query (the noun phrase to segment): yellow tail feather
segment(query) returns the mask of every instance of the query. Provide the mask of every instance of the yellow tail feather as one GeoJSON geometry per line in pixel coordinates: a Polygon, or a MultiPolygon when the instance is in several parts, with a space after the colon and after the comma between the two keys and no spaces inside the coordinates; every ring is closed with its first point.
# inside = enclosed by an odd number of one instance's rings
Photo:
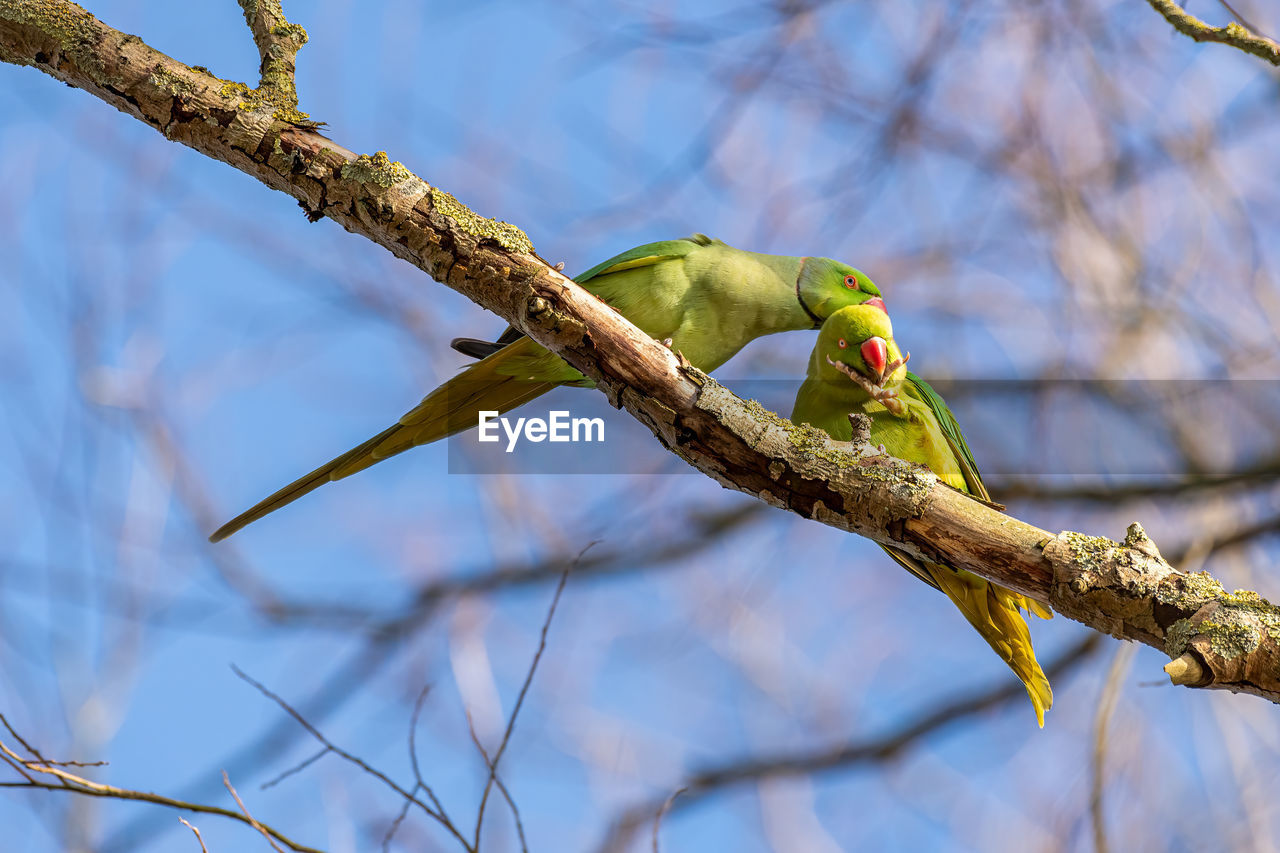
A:
{"type": "Polygon", "coordinates": [[[1044,712],[1052,707],[1052,689],[1036,658],[1027,623],[1021,613],[1020,607],[1040,615],[1049,612],[1022,596],[968,572],[954,570],[942,565],[925,564],[926,568],[946,595],[955,603],[967,620],[1000,656],[1023,683],[1034,706],[1039,726],[1044,726],[1044,712]]]}
{"type": "Polygon", "coordinates": [[[1036,658],[1027,623],[1020,612],[1021,608],[1042,618],[1052,618],[1052,613],[1041,604],[966,571],[957,571],[943,565],[922,563],[899,551],[885,548],[886,552],[898,563],[938,588],[954,603],[968,621],[1006,663],[1023,683],[1034,707],[1040,727],[1044,726],[1044,712],[1052,707],[1052,689],[1036,658]]]}
{"type": "Polygon", "coordinates": [[[224,539],[251,523],[313,491],[326,483],[344,478],[415,446],[433,442],[477,426],[479,411],[507,412],[549,391],[561,383],[540,378],[539,374],[556,373],[557,367],[573,376],[571,369],[557,358],[545,365],[548,354],[530,340],[524,339],[472,365],[433,391],[394,425],[274,493],[221,527],[209,538],[213,543],[224,539]]]}

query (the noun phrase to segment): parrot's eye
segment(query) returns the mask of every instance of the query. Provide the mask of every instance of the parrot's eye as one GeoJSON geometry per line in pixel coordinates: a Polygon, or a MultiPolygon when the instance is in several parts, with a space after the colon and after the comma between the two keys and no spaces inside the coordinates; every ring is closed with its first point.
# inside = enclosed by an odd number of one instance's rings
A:
{"type": "Polygon", "coordinates": [[[844,279],[844,286],[849,289],[856,289],[859,287],[859,283],[855,275],[847,275],[844,279]]]}
{"type": "Polygon", "coordinates": [[[844,338],[840,338],[837,343],[839,348],[843,349],[847,348],[847,342],[844,338]]]}

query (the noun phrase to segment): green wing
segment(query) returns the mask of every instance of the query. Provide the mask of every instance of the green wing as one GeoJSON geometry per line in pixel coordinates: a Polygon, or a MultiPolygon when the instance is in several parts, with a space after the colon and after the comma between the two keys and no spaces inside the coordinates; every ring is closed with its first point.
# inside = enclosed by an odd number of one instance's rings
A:
{"type": "Polygon", "coordinates": [[[642,245],[626,251],[595,266],[572,279],[579,284],[583,284],[602,275],[645,266],[649,266],[665,261],[683,258],[699,248],[718,242],[702,234],[695,234],[690,237],[676,240],[663,241],[642,245]]]}
{"type": "Polygon", "coordinates": [[[982,481],[972,454],[963,436],[959,425],[954,415],[940,395],[920,377],[908,371],[905,382],[907,392],[928,406],[936,419],[960,467],[968,489],[971,493],[985,501],[990,501],[990,496],[982,481]]]}
{"type": "MultiPolygon", "coordinates": [[[[585,285],[591,280],[608,274],[683,258],[698,249],[720,242],[703,234],[698,233],[686,238],[650,243],[635,247],[611,258],[574,277],[576,284],[585,285]]],[[[467,338],[456,338],[450,344],[455,350],[474,357],[484,357],[524,337],[524,333],[512,326],[508,326],[506,330],[493,342],[467,338]]]]}
{"type": "MultiPolygon", "coordinates": [[[[972,454],[964,439],[956,418],[939,394],[921,378],[909,372],[906,379],[909,394],[927,405],[933,413],[962,471],[968,490],[975,496],[991,504],[990,496],[982,481],[972,454]]],[[[1034,599],[1016,596],[1015,604],[1042,618],[1052,618],[1052,612],[1034,599]]],[[[1005,595],[1012,596],[1016,595],[1005,590],[1005,595]]],[[[993,504],[998,508],[1003,508],[998,504],[993,504]]]]}

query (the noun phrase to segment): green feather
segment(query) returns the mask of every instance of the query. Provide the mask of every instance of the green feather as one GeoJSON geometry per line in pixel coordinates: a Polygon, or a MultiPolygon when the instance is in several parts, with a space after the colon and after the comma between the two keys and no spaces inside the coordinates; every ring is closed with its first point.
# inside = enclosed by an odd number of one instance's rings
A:
{"type": "MultiPolygon", "coordinates": [[[[813,327],[812,310],[822,316],[846,305],[859,304],[880,293],[860,271],[828,259],[765,255],[739,250],[698,233],[692,237],[637,246],[587,270],[575,280],[658,341],[667,339],[693,366],[708,372],[717,368],[752,340],[763,335],[813,327]]],[[[342,478],[417,445],[432,442],[475,426],[482,409],[504,413],[560,385],[591,386],[591,381],[554,354],[512,328],[493,343],[471,339],[455,339],[454,346],[467,353],[484,356],[424,398],[394,426],[279,491],[222,527],[211,538],[216,541],[331,480],[342,478]]]]}
{"type": "Polygon", "coordinates": [[[967,491],[989,503],[990,497],[978,471],[973,455],[964,438],[959,425],[953,413],[939,394],[921,378],[913,373],[907,372],[905,380],[909,395],[924,403],[933,414],[956,460],[962,469],[967,491]]]}
{"type": "Polygon", "coordinates": [[[695,234],[690,237],[667,241],[662,241],[646,244],[630,249],[603,262],[574,277],[574,281],[582,285],[599,276],[634,268],[654,265],[659,262],[683,258],[699,248],[717,244],[729,248],[723,243],[701,234],[695,234]]]}
{"type": "MultiPolygon", "coordinates": [[[[900,367],[881,380],[881,387],[896,388],[897,398],[874,399],[868,387],[875,388],[876,372],[862,357],[862,345],[874,337],[884,341],[889,363],[901,357],[887,315],[867,306],[854,306],[834,312],[822,327],[809,364],[808,373],[797,394],[791,420],[824,429],[835,439],[848,441],[852,435],[849,413],[865,414],[871,422],[870,443],[883,445],[891,455],[928,466],[943,482],[988,502],[989,496],[954,415],[938,393],[923,380],[900,367]],[[866,384],[853,380],[850,373],[864,377],[866,384]]],[[[1042,727],[1045,712],[1052,704],[1052,690],[1035,657],[1029,631],[1020,609],[1051,619],[1051,612],[1038,602],[964,571],[943,564],[923,562],[898,549],[884,548],[893,561],[947,595],[976,630],[1024,683],[1042,727]]]]}
{"type": "MultiPolygon", "coordinates": [[[[699,246],[708,246],[714,243],[724,244],[702,234],[695,234],[688,238],[650,243],[630,249],[601,263],[574,277],[575,282],[593,290],[588,284],[592,279],[611,273],[654,265],[661,262],[683,258],[699,246]]],[[[487,355],[524,337],[524,333],[510,324],[493,343],[470,338],[456,338],[450,345],[467,355],[483,354],[487,355]]]]}

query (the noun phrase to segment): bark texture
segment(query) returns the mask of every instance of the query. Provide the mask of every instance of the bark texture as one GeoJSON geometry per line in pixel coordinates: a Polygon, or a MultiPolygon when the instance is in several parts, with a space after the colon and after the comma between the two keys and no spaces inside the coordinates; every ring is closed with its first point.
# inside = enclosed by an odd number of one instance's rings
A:
{"type": "Polygon", "coordinates": [[[1255,32],[1242,22],[1233,21],[1222,27],[1215,27],[1190,14],[1172,0],[1148,0],[1149,4],[1164,17],[1176,30],[1198,42],[1213,42],[1228,45],[1258,57],[1280,67],[1280,44],[1255,32]]]}
{"type": "Polygon", "coordinates": [[[375,242],[520,328],[596,381],[611,402],[646,424],[666,448],[725,486],[805,517],[974,572],[1048,604],[1067,617],[1117,637],[1146,643],[1169,653],[1174,682],[1253,693],[1280,702],[1280,610],[1249,591],[1228,594],[1208,575],[1177,573],[1135,523],[1122,543],[1070,532],[1052,535],[949,488],[925,468],[880,454],[866,443],[866,424],[855,422],[854,442],[838,444],[816,429],[795,425],[751,401],[744,401],[635,328],[612,309],[544,263],[520,228],[480,216],[382,153],[359,156],[324,137],[297,107],[292,85],[292,59],[307,37],[280,15],[278,2],[244,9],[263,58],[263,80],[257,89],[175,61],[64,0],[0,0],[0,60],[35,67],[153,126],[167,137],[224,162],[297,199],[310,218],[328,217],[375,242]]]}

